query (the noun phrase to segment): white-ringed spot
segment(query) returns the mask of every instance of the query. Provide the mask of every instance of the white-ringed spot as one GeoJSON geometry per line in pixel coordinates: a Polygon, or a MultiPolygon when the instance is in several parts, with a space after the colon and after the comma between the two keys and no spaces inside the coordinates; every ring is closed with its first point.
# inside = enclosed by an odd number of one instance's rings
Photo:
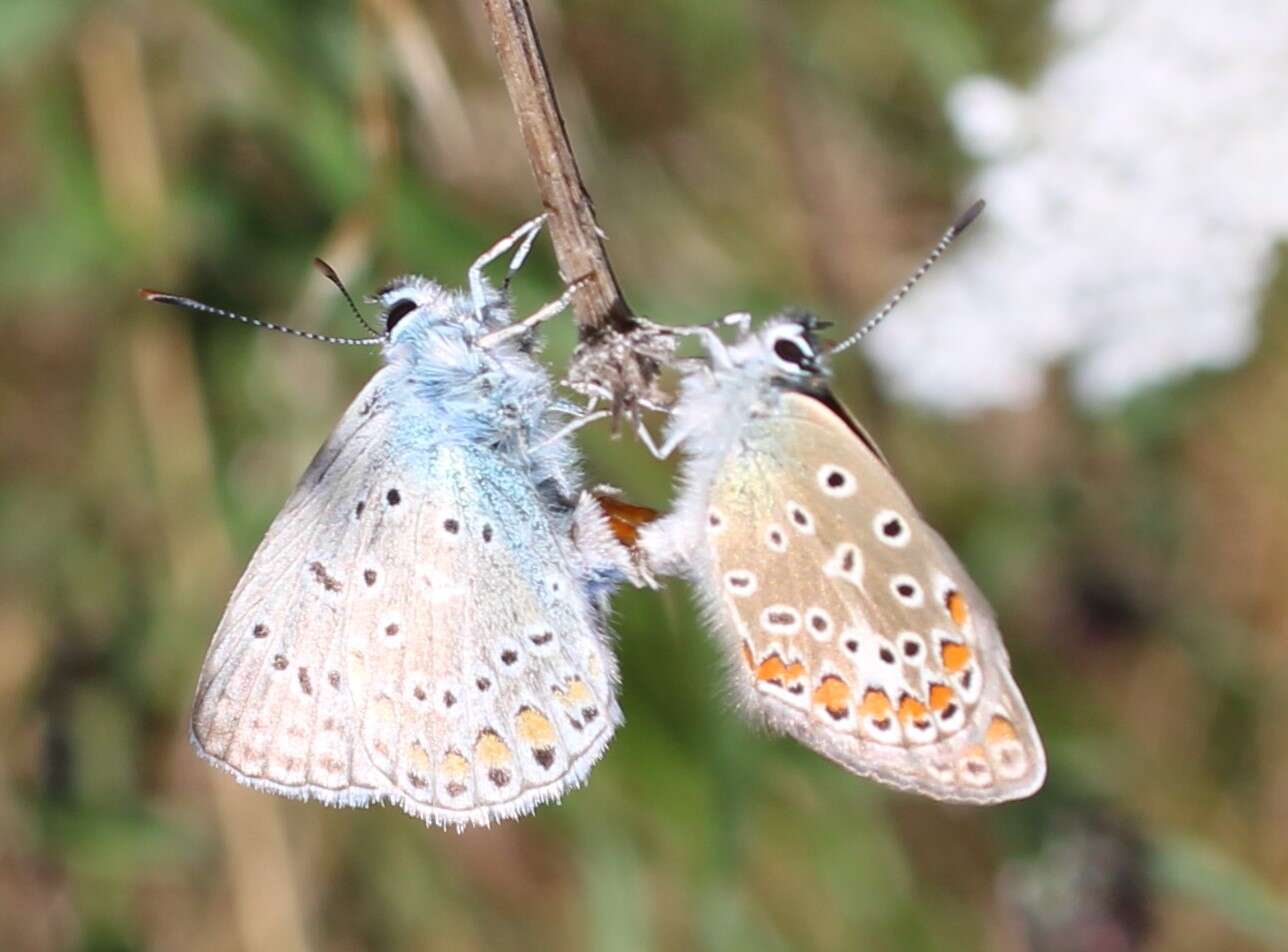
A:
{"type": "Polygon", "coordinates": [[[433,689],[427,676],[421,672],[412,672],[407,677],[407,687],[408,700],[414,707],[422,711],[428,711],[432,705],[431,697],[433,689]]]}
{"type": "Polygon", "coordinates": [[[900,659],[905,663],[921,667],[925,662],[925,644],[921,636],[914,632],[904,631],[899,634],[897,640],[897,653],[900,659]]]}
{"type": "Polygon", "coordinates": [[[881,665],[888,668],[892,668],[896,666],[898,662],[898,657],[895,646],[887,639],[878,635],[874,635],[873,639],[875,646],[875,652],[877,659],[881,665]]]}
{"type": "Polygon", "coordinates": [[[878,540],[887,545],[897,548],[901,548],[907,545],[910,540],[911,534],[906,520],[895,511],[887,509],[877,513],[873,520],[873,530],[878,540]]]}
{"type": "Polygon", "coordinates": [[[766,546],[772,551],[778,553],[783,553],[787,551],[788,547],[788,543],[787,536],[782,526],[776,523],[770,523],[765,529],[763,538],[766,546]]]}
{"type": "Polygon", "coordinates": [[[724,517],[716,508],[712,507],[708,509],[707,518],[708,533],[711,535],[716,535],[724,531],[726,524],[724,517]]]}
{"type": "Polygon", "coordinates": [[[964,703],[972,704],[978,701],[982,693],[983,683],[982,676],[977,665],[972,661],[967,667],[953,675],[951,679],[964,703]]]}
{"type": "Polygon", "coordinates": [[[816,641],[826,642],[831,639],[834,627],[832,618],[824,608],[812,606],[805,611],[805,628],[816,641]]]}
{"type": "Polygon", "coordinates": [[[801,625],[800,613],[791,606],[783,604],[776,604],[769,606],[762,610],[759,621],[763,630],[772,635],[790,636],[799,632],[801,625]]]}
{"type": "Polygon", "coordinates": [[[992,772],[984,753],[983,749],[977,745],[966,750],[958,761],[958,773],[962,782],[969,786],[980,788],[986,787],[992,784],[993,780],[992,772]]]}
{"type": "Polygon", "coordinates": [[[502,640],[493,647],[493,660],[497,669],[503,676],[510,677],[523,670],[525,663],[525,654],[523,649],[515,640],[507,638],[502,640]]]}
{"type": "Polygon", "coordinates": [[[463,701],[465,696],[463,687],[455,681],[444,681],[434,686],[430,698],[436,710],[444,717],[453,718],[457,717],[465,707],[463,701]]]}
{"type": "Polygon", "coordinates": [[[804,535],[812,535],[815,531],[814,519],[808,510],[795,501],[788,501],[785,508],[787,513],[789,523],[794,530],[804,535]]]}
{"type": "Polygon", "coordinates": [[[954,781],[954,774],[951,766],[943,761],[930,760],[926,762],[926,769],[928,774],[936,781],[944,785],[951,785],[954,781]]]}
{"type": "Polygon", "coordinates": [[[930,691],[930,704],[936,722],[942,734],[951,734],[961,729],[965,722],[965,713],[963,705],[952,691],[941,685],[932,684],[930,691]],[[939,704],[938,695],[943,691],[948,691],[947,703],[939,704]]]}
{"type": "Polygon", "coordinates": [[[726,591],[735,596],[744,598],[755,594],[758,587],[756,574],[747,570],[733,569],[726,572],[724,576],[724,582],[726,591]]]}
{"type": "Polygon", "coordinates": [[[924,603],[924,593],[919,583],[911,575],[901,574],[892,577],[890,581],[890,589],[895,598],[904,606],[910,608],[918,608],[924,603]]]}
{"type": "Polygon", "coordinates": [[[539,655],[549,655],[558,652],[558,640],[552,626],[540,623],[529,626],[525,631],[525,638],[533,653],[539,655]]]}
{"type": "Polygon", "coordinates": [[[860,631],[853,627],[846,627],[841,633],[839,637],[839,641],[843,650],[853,658],[858,659],[861,650],[863,645],[863,640],[860,631]]]}
{"type": "Polygon", "coordinates": [[[844,542],[837,545],[831,558],[823,567],[824,574],[829,577],[841,579],[861,588],[864,574],[864,562],[862,551],[854,543],[844,542]]]}
{"type": "Polygon", "coordinates": [[[847,470],[835,464],[825,464],[817,470],[817,479],[819,487],[824,494],[836,498],[844,498],[853,495],[857,489],[857,482],[854,476],[847,470]]]}

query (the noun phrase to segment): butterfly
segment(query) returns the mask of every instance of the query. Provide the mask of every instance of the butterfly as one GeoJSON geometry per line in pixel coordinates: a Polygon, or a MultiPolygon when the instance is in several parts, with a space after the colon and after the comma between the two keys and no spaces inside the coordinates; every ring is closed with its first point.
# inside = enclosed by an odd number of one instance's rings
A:
{"type": "MultiPolygon", "coordinates": [[[[321,338],[343,343],[380,344],[385,362],[351,404],[270,527],[232,595],[200,672],[189,734],[198,755],[252,788],[342,807],[390,802],[429,823],[461,827],[515,817],[583,782],[623,718],[616,700],[617,668],[606,634],[607,596],[631,572],[630,561],[595,496],[581,490],[580,464],[557,400],[547,371],[533,358],[531,328],[564,309],[572,290],[525,321],[514,323],[506,295],[487,286],[482,266],[520,242],[512,274],[541,226],[538,218],[498,243],[470,269],[470,292],[454,292],[420,276],[399,277],[376,293],[383,328],[371,339],[321,338]]],[[[149,298],[313,337],[170,295],[143,292],[149,298]]]]}
{"type": "MultiPolygon", "coordinates": [[[[918,514],[878,447],[829,390],[828,349],[816,337],[821,324],[810,315],[788,313],[752,332],[747,315],[737,315],[738,339],[729,345],[708,328],[704,333],[709,359],[683,377],[663,447],[647,441],[658,457],[682,448],[681,486],[671,512],[640,530],[640,545],[657,572],[688,576],[727,656],[735,692],[745,710],[859,775],[941,800],[988,804],[1027,796],[1038,790],[1045,776],[1045,751],[1013,677],[995,616],[948,545],[918,514]]],[[[959,220],[893,305],[971,218],[959,220]]],[[[833,354],[858,338],[830,347],[833,354]]]]}

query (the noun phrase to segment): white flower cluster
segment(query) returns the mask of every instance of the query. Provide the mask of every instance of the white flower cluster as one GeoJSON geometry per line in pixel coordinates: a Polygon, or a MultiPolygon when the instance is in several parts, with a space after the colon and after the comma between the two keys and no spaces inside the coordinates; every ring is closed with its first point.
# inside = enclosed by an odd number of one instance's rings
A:
{"type": "Polygon", "coordinates": [[[986,214],[865,346],[898,395],[958,414],[1031,401],[1040,393],[1045,367],[1068,360],[1077,394],[1088,404],[1103,404],[1196,368],[1226,368],[1243,359],[1255,344],[1257,307],[1273,268],[1275,243],[1288,233],[1288,5],[1284,0],[1207,0],[1182,6],[1168,0],[1059,0],[1053,11],[1064,47],[1028,93],[991,78],[969,79],[951,91],[947,107],[964,146],[985,164],[965,197],[987,199],[986,214]]]}

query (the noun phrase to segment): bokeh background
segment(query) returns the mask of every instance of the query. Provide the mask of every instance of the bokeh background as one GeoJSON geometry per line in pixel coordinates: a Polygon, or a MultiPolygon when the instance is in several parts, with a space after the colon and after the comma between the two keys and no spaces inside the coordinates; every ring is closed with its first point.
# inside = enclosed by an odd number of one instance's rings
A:
{"type": "MultiPolygon", "coordinates": [[[[859,349],[837,363],[837,391],[869,425],[922,510],[957,549],[998,610],[1016,672],[1049,748],[1050,780],[1033,800],[992,809],[953,808],[893,794],[739,722],[726,704],[716,651],[696,623],[686,590],[620,594],[615,604],[626,723],[585,789],[521,822],[463,835],[428,829],[394,809],[339,811],[249,793],[198,762],[185,743],[188,707],[202,655],[236,576],[299,473],[378,360],[370,351],[322,346],[142,304],[133,289],[154,285],[312,330],[357,330],[309,259],[322,254],[360,294],[409,269],[457,283],[479,250],[537,211],[536,193],[493,59],[486,22],[473,0],[9,2],[0,6],[0,940],[5,949],[1123,949],[1262,949],[1286,943],[1288,874],[1288,273],[1268,239],[1245,349],[1222,370],[1176,374],[1095,406],[1079,400],[1072,355],[1041,366],[1041,386],[1024,400],[949,416],[896,398],[859,349]]],[[[1051,7],[1034,0],[813,0],[809,3],[537,0],[538,21],[570,129],[626,294],[637,310],[673,323],[800,303],[850,327],[903,278],[970,195],[978,169],[944,108],[962,79],[985,72],[1025,89],[1063,52],[1051,7]]],[[[672,470],[599,429],[583,435],[592,477],[664,506],[672,470]]],[[[548,246],[541,246],[515,286],[521,310],[554,296],[559,284],[548,246]]],[[[961,325],[924,339],[925,354],[956,351],[982,379],[1001,372],[961,325]]],[[[1280,118],[1262,101],[1226,134],[1254,144],[1280,118]]],[[[571,321],[550,329],[547,359],[558,368],[573,346],[571,321]]],[[[1196,281],[1217,265],[1198,245],[1173,278],[1196,281]]],[[[1094,322],[1098,300],[1072,295],[1067,320],[1094,322]]],[[[1123,144],[1124,163],[1168,147],[1144,136],[1123,144]]],[[[1060,254],[1058,227],[1029,278],[1060,254]]],[[[1072,233],[1069,254],[1094,252],[1094,237],[1072,233]]],[[[1182,338],[1194,313],[1162,314],[1182,338]]]]}

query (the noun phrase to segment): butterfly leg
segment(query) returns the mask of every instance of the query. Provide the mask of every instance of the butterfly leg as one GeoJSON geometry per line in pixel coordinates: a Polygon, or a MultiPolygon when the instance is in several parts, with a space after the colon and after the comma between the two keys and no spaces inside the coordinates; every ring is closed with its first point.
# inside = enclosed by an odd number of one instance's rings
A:
{"type": "Polygon", "coordinates": [[[656,330],[674,337],[693,336],[700,337],[712,363],[723,369],[732,369],[732,362],[728,355],[728,350],[724,342],[715,332],[716,328],[728,326],[737,326],[740,334],[745,334],[750,325],[751,315],[745,312],[738,312],[726,316],[717,321],[705,324],[682,326],[670,326],[647,322],[656,330]]]}
{"type": "Polygon", "coordinates": [[[588,412],[574,419],[540,442],[530,448],[529,452],[536,452],[553,443],[561,440],[585,426],[598,421],[612,416],[611,411],[605,410],[588,412]]]}
{"type": "Polygon", "coordinates": [[[524,334],[548,320],[557,316],[565,310],[571,302],[577,291],[588,279],[584,278],[570,284],[559,298],[544,305],[527,318],[485,335],[478,339],[479,345],[486,349],[491,348],[502,342],[524,334]]]}
{"type": "Polygon", "coordinates": [[[481,323],[486,302],[486,291],[482,273],[483,269],[519,243],[519,249],[511,261],[505,281],[507,285],[514,274],[523,263],[527,256],[546,219],[546,215],[542,214],[525,223],[495,243],[474,261],[468,271],[469,284],[476,317],[481,323]]]}
{"type": "Polygon", "coordinates": [[[736,327],[740,336],[744,336],[749,332],[752,316],[749,312],[737,312],[726,315],[717,322],[720,326],[729,326],[736,327]]]}
{"type": "Polygon", "coordinates": [[[671,433],[660,446],[656,444],[647,427],[642,420],[636,420],[636,436],[656,459],[665,460],[671,456],[687,434],[685,431],[676,431],[671,433]]]}

